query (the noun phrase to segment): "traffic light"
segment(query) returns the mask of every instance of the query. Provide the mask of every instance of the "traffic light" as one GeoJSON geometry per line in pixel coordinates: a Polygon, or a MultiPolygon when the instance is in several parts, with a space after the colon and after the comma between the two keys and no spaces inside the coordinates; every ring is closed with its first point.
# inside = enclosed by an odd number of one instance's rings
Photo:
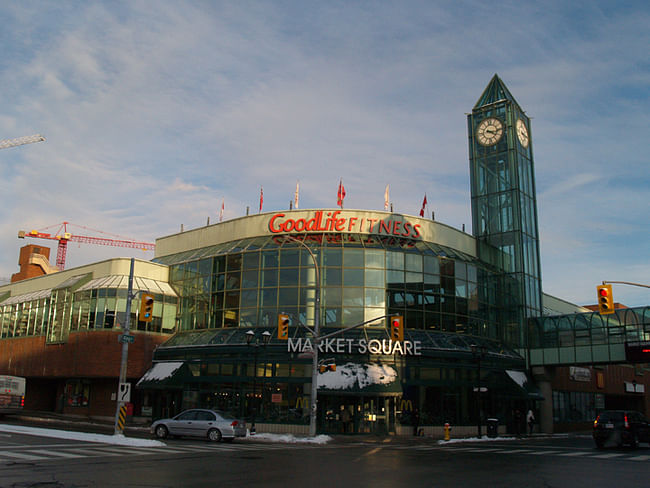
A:
{"type": "Polygon", "coordinates": [[[289,325],[290,321],[289,319],[289,315],[285,314],[278,314],[278,339],[283,340],[288,340],[289,336],[289,325]]]}
{"type": "Polygon", "coordinates": [[[396,341],[404,341],[404,333],[403,316],[391,316],[390,319],[390,330],[391,328],[390,334],[391,340],[396,341]]]}
{"type": "Polygon", "coordinates": [[[148,293],[142,293],[141,296],[139,315],[139,320],[143,322],[150,322],[153,320],[153,316],[154,294],[148,293]]]}
{"type": "Polygon", "coordinates": [[[610,314],[614,313],[614,303],[612,293],[612,285],[597,285],[598,306],[599,314],[610,314]]]}

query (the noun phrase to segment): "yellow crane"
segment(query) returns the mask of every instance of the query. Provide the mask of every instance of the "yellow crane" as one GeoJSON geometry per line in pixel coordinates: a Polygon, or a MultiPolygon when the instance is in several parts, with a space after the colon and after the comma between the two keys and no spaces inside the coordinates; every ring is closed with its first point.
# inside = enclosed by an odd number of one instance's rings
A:
{"type": "Polygon", "coordinates": [[[0,140],[0,149],[3,149],[23,145],[33,143],[42,142],[46,140],[46,138],[39,134],[29,136],[25,136],[13,139],[8,139],[0,140]]]}

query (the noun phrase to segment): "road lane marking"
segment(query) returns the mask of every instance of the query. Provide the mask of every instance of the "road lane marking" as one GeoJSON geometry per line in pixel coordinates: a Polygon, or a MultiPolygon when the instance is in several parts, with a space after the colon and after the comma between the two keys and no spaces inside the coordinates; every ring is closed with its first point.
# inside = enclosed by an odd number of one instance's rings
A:
{"type": "Polygon", "coordinates": [[[650,460],[650,455],[640,455],[642,456],[637,456],[628,458],[628,459],[636,461],[643,461],[650,460]]]}
{"type": "Polygon", "coordinates": [[[591,453],[585,452],[567,452],[569,453],[565,453],[557,454],[561,456],[573,457],[582,456],[590,454],[591,453]]]}
{"type": "Polygon", "coordinates": [[[608,454],[603,454],[590,456],[594,458],[605,459],[619,457],[624,456],[624,454],[620,453],[610,453],[608,454]]]}

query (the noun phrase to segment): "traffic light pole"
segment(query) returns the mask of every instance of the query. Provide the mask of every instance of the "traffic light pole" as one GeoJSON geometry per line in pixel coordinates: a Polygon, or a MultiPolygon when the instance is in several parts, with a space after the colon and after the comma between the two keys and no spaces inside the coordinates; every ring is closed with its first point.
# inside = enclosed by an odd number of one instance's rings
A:
{"type": "MultiPolygon", "coordinates": [[[[120,411],[124,402],[120,401],[119,395],[120,391],[120,385],[126,382],[128,355],[128,348],[129,344],[127,340],[122,340],[122,354],[118,387],[116,395],[115,431],[114,432],[115,435],[123,433],[123,424],[120,420],[120,411]]],[[[126,315],[122,337],[129,335],[130,327],[131,302],[134,297],[133,290],[134,258],[131,258],[130,265],[130,269],[127,294],[126,315]]]]}

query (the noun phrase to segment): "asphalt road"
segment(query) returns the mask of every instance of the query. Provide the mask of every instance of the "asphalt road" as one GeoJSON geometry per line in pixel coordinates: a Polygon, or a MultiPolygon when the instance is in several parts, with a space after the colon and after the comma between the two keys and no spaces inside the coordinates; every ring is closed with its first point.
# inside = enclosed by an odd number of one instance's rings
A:
{"type": "Polygon", "coordinates": [[[637,449],[613,447],[597,451],[589,437],[544,438],[494,442],[439,444],[433,439],[415,442],[407,438],[389,438],[381,440],[357,440],[353,438],[325,445],[286,444],[239,441],[229,444],[190,439],[174,439],[166,442],[166,447],[148,447],[120,446],[0,432],[0,488],[36,487],[40,488],[123,487],[211,487],[215,486],[312,487],[500,487],[637,487],[647,485],[650,448],[645,444],[637,449]]]}

